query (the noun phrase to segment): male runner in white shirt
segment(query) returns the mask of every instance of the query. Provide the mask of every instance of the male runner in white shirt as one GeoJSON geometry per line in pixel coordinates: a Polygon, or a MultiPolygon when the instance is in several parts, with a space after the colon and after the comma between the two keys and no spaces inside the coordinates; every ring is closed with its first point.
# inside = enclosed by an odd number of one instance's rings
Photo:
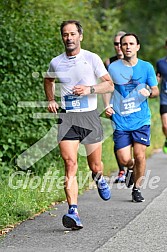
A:
{"type": "Polygon", "coordinates": [[[63,225],[68,228],[75,229],[81,229],[83,226],[80,220],[77,209],[78,185],[76,175],[78,166],[77,161],[77,156],[79,144],[83,143],[86,149],[88,164],[92,172],[92,177],[96,182],[99,194],[103,200],[109,200],[111,196],[110,188],[103,176],[103,165],[101,159],[103,132],[102,127],[97,109],[97,97],[96,93],[100,93],[113,92],[114,86],[112,81],[101,59],[97,54],[81,49],[81,42],[83,38],[83,30],[81,25],[78,21],[72,20],[62,22],[60,30],[65,48],[65,52],[51,60],[44,82],[44,85],[46,96],[49,102],[48,110],[53,113],[57,113],[60,105],[55,100],[54,94],[55,88],[55,79],[59,80],[61,88],[61,113],[59,114],[60,122],[58,132],[58,139],[61,155],[64,161],[65,167],[65,191],[69,208],[68,213],[63,216],[63,225]],[[81,97],[79,93],[83,91],[82,87],[77,89],[77,85],[83,85],[87,87],[85,95],[81,97]],[[99,84],[97,80],[102,80],[99,84]]]}

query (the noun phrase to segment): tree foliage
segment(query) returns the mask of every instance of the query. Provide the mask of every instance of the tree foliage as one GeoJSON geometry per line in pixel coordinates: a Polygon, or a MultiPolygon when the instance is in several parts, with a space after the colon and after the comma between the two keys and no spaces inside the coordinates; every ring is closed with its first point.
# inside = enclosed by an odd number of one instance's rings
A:
{"type": "Polygon", "coordinates": [[[165,39],[167,38],[166,27],[166,19],[167,1],[165,0],[160,1],[156,0],[147,0],[149,1],[141,0],[137,0],[135,1],[131,0],[129,1],[119,1],[123,3],[121,9],[122,14],[120,18],[120,22],[122,23],[125,28],[127,32],[133,32],[139,35],[141,45],[141,49],[139,54],[144,59],[150,61],[154,64],[158,58],[163,56],[166,52],[164,51],[165,39]]]}

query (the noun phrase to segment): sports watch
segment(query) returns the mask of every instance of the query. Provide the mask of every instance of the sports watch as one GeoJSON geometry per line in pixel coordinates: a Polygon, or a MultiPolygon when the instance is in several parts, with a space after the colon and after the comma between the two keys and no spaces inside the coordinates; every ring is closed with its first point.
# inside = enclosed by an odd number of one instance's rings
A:
{"type": "Polygon", "coordinates": [[[92,86],[90,86],[90,94],[96,93],[95,92],[95,88],[92,86]]]}

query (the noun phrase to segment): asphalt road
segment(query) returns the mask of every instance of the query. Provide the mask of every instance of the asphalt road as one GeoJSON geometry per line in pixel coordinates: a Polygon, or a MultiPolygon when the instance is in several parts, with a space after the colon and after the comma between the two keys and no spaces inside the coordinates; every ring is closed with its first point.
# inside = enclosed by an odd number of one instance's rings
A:
{"type": "Polygon", "coordinates": [[[27,220],[6,235],[0,242],[0,251],[8,252],[41,252],[45,251],[66,252],[70,252],[74,251],[79,252],[127,252],[131,251],[136,252],[166,252],[167,250],[167,171],[167,155],[159,151],[147,160],[147,164],[146,175],[142,190],[142,194],[146,201],[142,203],[133,203],[131,200],[131,190],[122,185],[112,183],[112,179],[109,180],[112,192],[112,199],[106,202],[102,200],[99,196],[96,188],[87,191],[82,195],[79,196],[79,212],[84,228],[78,231],[72,231],[64,228],[62,224],[62,217],[67,211],[67,203],[60,203],[52,210],[44,213],[36,217],[32,220],[27,220]]]}

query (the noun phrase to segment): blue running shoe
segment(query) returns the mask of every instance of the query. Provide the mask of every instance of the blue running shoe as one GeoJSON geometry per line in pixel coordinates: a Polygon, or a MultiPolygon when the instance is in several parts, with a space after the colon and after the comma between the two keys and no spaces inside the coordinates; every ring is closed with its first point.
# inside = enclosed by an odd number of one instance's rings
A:
{"type": "Polygon", "coordinates": [[[96,182],[99,194],[102,199],[106,201],[110,199],[111,197],[111,193],[110,188],[108,184],[102,175],[101,178],[98,180],[96,182]]]}
{"type": "Polygon", "coordinates": [[[74,213],[76,212],[72,210],[74,209],[69,209],[68,214],[64,215],[62,219],[63,226],[67,228],[71,228],[73,230],[78,230],[83,228],[83,226],[80,220],[78,213],[74,213]]]}

